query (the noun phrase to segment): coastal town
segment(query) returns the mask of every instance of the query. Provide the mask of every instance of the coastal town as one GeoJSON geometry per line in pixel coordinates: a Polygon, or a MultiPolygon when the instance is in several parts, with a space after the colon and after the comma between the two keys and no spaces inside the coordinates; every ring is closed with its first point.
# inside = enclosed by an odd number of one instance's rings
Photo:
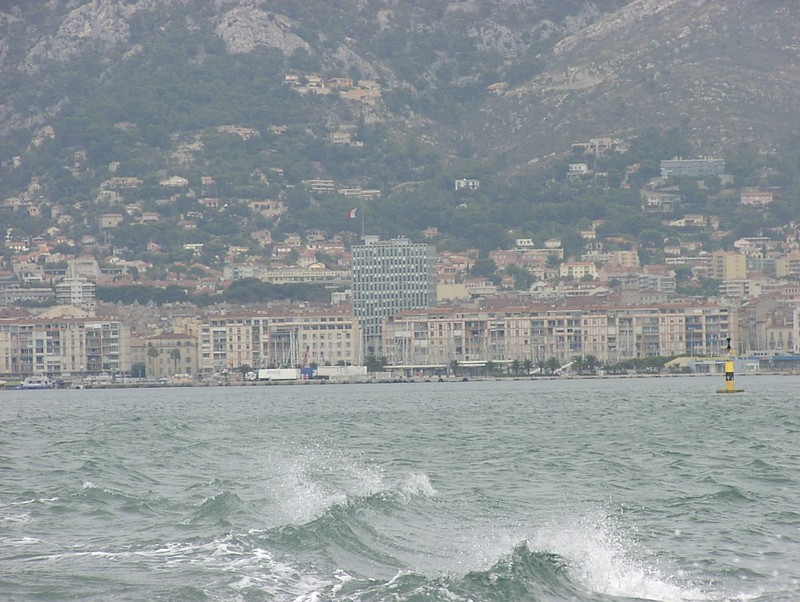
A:
{"type": "MultiPolygon", "coordinates": [[[[676,235],[655,250],[660,262],[644,264],[631,241],[598,236],[602,220],[580,231],[583,253],[566,257],[560,239],[515,238],[513,247],[489,252],[494,277],[476,277],[477,248],[461,252],[435,251],[436,228],[422,232],[421,252],[430,254],[422,268],[424,280],[434,279],[431,297],[380,315],[380,326],[369,332],[354,305],[353,233],[307,230],[274,242],[269,231],[252,232],[255,244],[272,246],[273,261],[268,265],[248,255],[249,248],[229,244],[221,271],[190,261],[152,279],[153,266],[142,260],[128,261],[114,255],[112,247],[91,234],[72,241],[59,234],[62,220],[57,206],[50,209],[56,225],[29,239],[19,239],[10,228],[3,244],[11,253],[0,274],[0,376],[10,382],[41,373],[68,383],[145,382],[167,384],[242,382],[246,375],[269,369],[296,369],[299,377],[364,378],[366,369],[400,377],[482,374],[538,375],[621,369],[630,361],[669,358],[667,369],[685,373],[718,372],[729,338],[744,371],[797,371],[800,318],[800,225],[791,222],[766,235],[739,238],[731,248],[708,252],[689,234],[702,231],[720,238],[719,216],[687,213],[667,224],[676,235]],[[96,287],[127,287],[135,282],[156,287],[178,286],[188,292],[219,291],[244,278],[275,284],[322,284],[331,290],[329,302],[220,303],[201,308],[188,302],[120,304],[97,301],[96,287]],[[689,278],[720,281],[714,296],[690,298],[677,292],[677,272],[689,278]],[[518,287],[518,273],[527,274],[529,286],[518,287]]],[[[665,182],[671,170],[687,170],[688,175],[724,177],[724,161],[705,159],[662,161],[665,182]]],[[[681,193],[652,186],[641,190],[641,212],[672,214],[681,193]]],[[[163,216],[123,202],[121,213],[100,215],[99,231],[111,232],[125,220],[159,221],[163,216]]],[[[765,208],[773,201],[773,191],[745,188],[737,191],[739,204],[765,208]]],[[[101,186],[100,194],[122,198],[121,190],[141,185],[133,178],[112,178],[101,186]]],[[[286,209],[279,200],[251,201],[251,210],[277,217],[286,209]]],[[[163,188],[185,191],[189,180],[174,175],[161,181],[163,188]]],[[[454,189],[478,189],[480,180],[466,178],[453,181],[454,189]]],[[[36,212],[35,201],[14,198],[17,211],[36,212]]],[[[568,177],[587,177],[587,164],[570,164],[568,177]]],[[[220,211],[213,197],[199,196],[198,203],[206,211],[220,211]]],[[[595,153],[616,143],[605,139],[589,141],[595,153]]],[[[191,229],[192,215],[183,215],[181,228],[191,229]]],[[[210,177],[200,183],[205,191],[214,185],[210,177]]],[[[190,255],[202,248],[185,245],[190,255]]]]}

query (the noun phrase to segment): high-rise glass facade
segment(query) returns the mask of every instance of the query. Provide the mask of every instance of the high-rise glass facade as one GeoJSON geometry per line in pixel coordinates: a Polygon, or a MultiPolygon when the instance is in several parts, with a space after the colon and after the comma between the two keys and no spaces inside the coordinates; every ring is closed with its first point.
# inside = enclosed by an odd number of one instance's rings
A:
{"type": "Polygon", "coordinates": [[[405,238],[397,238],[382,242],[377,236],[364,236],[364,244],[352,246],[353,299],[353,311],[360,324],[363,340],[362,350],[366,356],[381,354],[381,333],[383,319],[402,310],[428,308],[436,303],[435,260],[435,248],[431,245],[413,243],[405,238]]]}

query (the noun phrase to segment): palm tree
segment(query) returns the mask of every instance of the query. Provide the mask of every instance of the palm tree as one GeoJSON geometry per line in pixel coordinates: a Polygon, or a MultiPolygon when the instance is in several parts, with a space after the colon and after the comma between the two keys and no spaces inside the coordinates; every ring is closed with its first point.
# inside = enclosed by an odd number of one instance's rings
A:
{"type": "Polygon", "coordinates": [[[533,363],[531,359],[526,358],[523,362],[523,369],[526,376],[530,376],[532,368],[533,368],[533,363]]]}
{"type": "Polygon", "coordinates": [[[173,374],[177,374],[178,370],[178,363],[181,358],[181,354],[180,349],[176,348],[170,349],[169,356],[171,360],[172,358],[174,367],[173,374]]]}
{"type": "Polygon", "coordinates": [[[151,370],[150,377],[154,376],[155,370],[154,363],[156,358],[160,355],[161,351],[157,348],[156,348],[151,341],[149,344],[148,342],[147,355],[150,362],[151,370]]]}
{"type": "Polygon", "coordinates": [[[514,359],[516,360],[513,360],[510,367],[512,372],[514,376],[517,376],[519,373],[521,365],[520,361],[518,359],[514,359]]]}

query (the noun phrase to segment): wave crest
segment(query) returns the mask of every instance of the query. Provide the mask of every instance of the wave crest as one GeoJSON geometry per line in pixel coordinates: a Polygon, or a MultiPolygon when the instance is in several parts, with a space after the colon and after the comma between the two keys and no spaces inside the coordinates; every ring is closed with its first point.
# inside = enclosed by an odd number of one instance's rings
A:
{"type": "Polygon", "coordinates": [[[297,599],[308,602],[324,599],[377,600],[425,600],[429,602],[465,602],[477,600],[531,600],[554,599],[585,599],[578,588],[571,582],[563,559],[554,554],[530,551],[526,543],[521,543],[487,570],[470,572],[464,575],[427,576],[414,571],[400,570],[389,580],[357,579],[349,575],[312,592],[297,599]]]}
{"type": "Polygon", "coordinates": [[[318,519],[335,508],[356,505],[372,500],[395,502],[407,504],[419,497],[432,497],[437,494],[428,476],[423,473],[410,472],[391,479],[387,477],[382,466],[351,455],[346,451],[316,445],[298,450],[292,449],[281,455],[273,455],[265,459],[265,484],[269,493],[289,524],[302,525],[318,519]]]}
{"type": "Polygon", "coordinates": [[[570,575],[587,589],[598,594],[656,600],[664,602],[685,602],[689,600],[705,600],[708,596],[700,590],[682,583],[679,575],[668,575],[648,559],[646,555],[616,522],[613,518],[601,512],[594,512],[561,522],[554,521],[539,532],[531,544],[535,548],[549,551],[565,559],[566,567],[570,575]]]}

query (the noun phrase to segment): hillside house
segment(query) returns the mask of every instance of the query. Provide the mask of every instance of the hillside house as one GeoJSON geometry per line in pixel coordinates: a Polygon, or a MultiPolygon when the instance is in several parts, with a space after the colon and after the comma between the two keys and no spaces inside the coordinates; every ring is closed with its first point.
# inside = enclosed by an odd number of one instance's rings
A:
{"type": "Polygon", "coordinates": [[[304,182],[308,191],[316,193],[333,193],[335,190],[335,184],[334,180],[326,179],[311,179],[304,182]]]}
{"type": "Polygon", "coordinates": [[[693,159],[684,159],[680,157],[675,157],[672,159],[666,160],[662,160],[660,164],[661,174],[662,178],[676,177],[699,178],[713,176],[720,176],[724,175],[725,163],[724,159],[709,157],[705,157],[693,159]]]}
{"type": "Polygon", "coordinates": [[[323,243],[327,240],[326,234],[321,230],[317,229],[313,229],[306,232],[306,238],[308,246],[314,246],[323,243]]]}
{"type": "Polygon", "coordinates": [[[344,100],[356,101],[369,106],[375,106],[380,98],[380,93],[374,91],[361,88],[354,88],[348,89],[339,90],[339,97],[344,100]]]}
{"type": "Polygon", "coordinates": [[[116,204],[117,203],[121,203],[125,198],[116,190],[101,189],[96,199],[97,202],[103,202],[116,204]]]}
{"type": "Polygon", "coordinates": [[[581,163],[572,163],[568,164],[567,174],[567,179],[574,179],[579,178],[586,175],[590,173],[589,167],[587,163],[581,163]]]}
{"type": "Polygon", "coordinates": [[[256,212],[265,217],[270,218],[279,217],[287,212],[287,207],[282,201],[276,200],[259,200],[249,202],[248,206],[252,211],[256,212]]]}
{"type": "Polygon", "coordinates": [[[251,237],[258,243],[261,248],[266,247],[272,244],[272,238],[270,230],[259,230],[251,233],[251,237]]]}
{"type": "Polygon", "coordinates": [[[505,82],[496,82],[487,86],[487,90],[491,93],[499,96],[504,94],[508,89],[509,85],[505,82]]]}
{"type": "Polygon", "coordinates": [[[302,237],[298,234],[287,234],[284,239],[283,244],[293,248],[297,248],[302,246],[302,237]]]}
{"type": "Polygon", "coordinates": [[[773,242],[767,237],[744,237],[735,241],[733,245],[736,250],[747,255],[762,255],[763,249],[771,247],[773,242]]]}
{"type": "Polygon", "coordinates": [[[465,256],[443,252],[437,255],[435,268],[436,274],[437,283],[453,283],[461,281],[468,271],[470,264],[470,259],[465,256]]]}
{"type": "Polygon", "coordinates": [[[101,189],[130,188],[136,188],[142,185],[144,183],[141,179],[133,177],[121,177],[117,176],[108,179],[100,184],[101,189]]]}
{"type": "Polygon", "coordinates": [[[29,251],[29,246],[27,240],[18,240],[6,239],[4,242],[4,247],[16,253],[23,253],[29,251]]]}
{"type": "Polygon", "coordinates": [[[123,210],[125,214],[129,216],[140,215],[142,211],[142,206],[138,203],[131,203],[124,205],[123,210]]]}
{"type": "Polygon", "coordinates": [[[764,207],[773,202],[773,193],[768,191],[761,191],[754,189],[748,189],[740,191],[740,203],[743,205],[753,207],[764,207]]]}
{"type": "Polygon", "coordinates": [[[499,269],[504,269],[512,265],[516,266],[529,271],[543,269],[546,265],[547,258],[539,249],[515,249],[506,250],[497,250],[489,252],[489,258],[496,264],[499,269]]]}
{"type": "Polygon", "coordinates": [[[493,296],[497,294],[497,286],[492,283],[492,281],[478,278],[464,280],[464,285],[472,298],[481,297],[493,296]]]}
{"type": "Polygon", "coordinates": [[[655,191],[644,191],[642,194],[642,210],[647,213],[671,213],[680,202],[680,195],[672,193],[668,193],[655,191]]]}
{"type": "Polygon", "coordinates": [[[339,131],[329,133],[329,141],[333,144],[346,145],[350,145],[352,142],[352,136],[351,132],[339,131]]]}
{"type": "Polygon", "coordinates": [[[219,198],[206,197],[198,199],[198,203],[210,209],[219,209],[220,203],[219,198]]]}
{"type": "Polygon", "coordinates": [[[222,125],[216,127],[216,132],[239,136],[243,140],[248,140],[252,138],[260,136],[260,132],[252,128],[232,125],[222,125]]]}
{"type": "Polygon", "coordinates": [[[100,277],[100,267],[98,262],[94,257],[86,256],[81,256],[69,261],[67,267],[67,278],[76,279],[87,279],[95,281],[100,277]]]}
{"type": "Polygon", "coordinates": [[[110,213],[101,215],[99,219],[99,225],[100,229],[111,229],[115,228],[124,221],[124,216],[119,213],[110,213]]]}
{"type": "Polygon", "coordinates": [[[684,228],[690,227],[699,228],[704,228],[706,225],[706,216],[699,214],[688,214],[678,219],[669,221],[668,225],[671,227],[684,228]]]}
{"type": "Polygon", "coordinates": [[[464,190],[475,191],[480,188],[480,180],[474,179],[463,178],[461,179],[456,179],[454,182],[454,191],[464,190]]]}
{"type": "Polygon", "coordinates": [[[381,191],[377,189],[363,189],[359,187],[354,188],[341,188],[336,191],[339,194],[346,197],[362,200],[373,200],[381,197],[381,191]]]}
{"type": "Polygon", "coordinates": [[[581,142],[573,143],[572,146],[575,149],[581,149],[585,152],[593,154],[596,156],[602,156],[611,151],[623,153],[627,151],[628,147],[627,143],[620,139],[615,139],[608,137],[602,137],[598,138],[590,138],[588,142],[581,142]]]}
{"type": "Polygon", "coordinates": [[[351,88],[355,85],[352,79],[347,77],[332,77],[327,80],[327,85],[332,88],[351,88]]]}
{"type": "Polygon", "coordinates": [[[164,179],[159,182],[159,185],[164,187],[179,188],[184,188],[188,187],[189,183],[188,179],[175,175],[168,178],[164,179]]]}
{"type": "Polygon", "coordinates": [[[569,261],[562,263],[559,267],[559,275],[563,278],[579,280],[589,277],[596,280],[598,276],[597,268],[593,262],[579,262],[569,261]]]}

